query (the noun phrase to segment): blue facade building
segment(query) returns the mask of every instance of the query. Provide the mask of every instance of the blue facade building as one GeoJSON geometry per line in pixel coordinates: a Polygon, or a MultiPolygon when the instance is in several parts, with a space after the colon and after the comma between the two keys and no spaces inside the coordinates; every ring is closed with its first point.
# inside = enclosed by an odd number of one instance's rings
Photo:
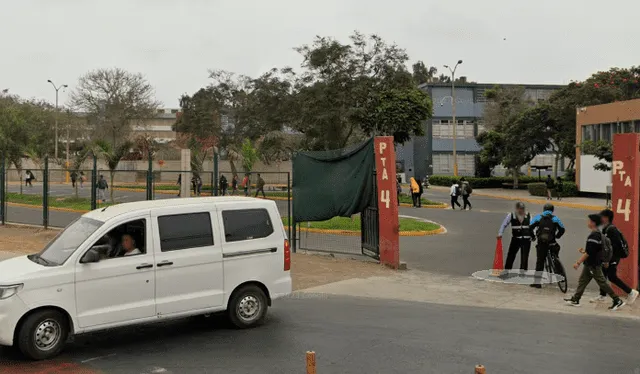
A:
{"type": "MultiPolygon", "coordinates": [[[[429,94],[433,102],[433,116],[431,120],[425,122],[424,127],[425,136],[412,138],[409,142],[397,146],[398,173],[404,173],[407,177],[416,176],[421,178],[427,175],[453,175],[453,129],[451,85],[446,83],[421,84],[420,88],[429,94]]],[[[483,119],[484,110],[486,102],[485,91],[498,85],[503,87],[514,86],[521,86],[525,88],[525,95],[534,101],[546,100],[553,91],[563,87],[559,85],[521,85],[464,83],[455,85],[456,101],[456,148],[459,175],[475,175],[475,157],[481,149],[475,139],[479,133],[485,130],[483,119]]]]}

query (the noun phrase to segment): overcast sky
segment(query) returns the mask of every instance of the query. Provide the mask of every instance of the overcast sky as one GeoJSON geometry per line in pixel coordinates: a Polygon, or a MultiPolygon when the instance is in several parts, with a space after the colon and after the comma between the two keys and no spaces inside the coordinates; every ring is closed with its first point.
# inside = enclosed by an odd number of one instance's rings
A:
{"type": "MultiPolygon", "coordinates": [[[[438,67],[464,59],[458,73],[478,82],[561,84],[585,78],[593,72],[614,66],[625,67],[640,64],[640,49],[637,43],[640,0],[486,0],[321,0],[0,0],[0,88],[22,96],[53,100],[54,92],[47,79],[74,87],[79,75],[96,68],[120,67],[130,71],[143,73],[156,88],[157,97],[167,107],[178,107],[177,98],[183,93],[191,93],[209,83],[206,70],[216,68],[254,76],[272,67],[299,66],[301,60],[292,48],[312,41],[315,35],[330,36],[343,40],[355,29],[367,34],[375,33],[407,50],[412,61],[419,60],[438,67]]],[[[61,102],[67,101],[67,93],[62,93],[61,102]]]]}

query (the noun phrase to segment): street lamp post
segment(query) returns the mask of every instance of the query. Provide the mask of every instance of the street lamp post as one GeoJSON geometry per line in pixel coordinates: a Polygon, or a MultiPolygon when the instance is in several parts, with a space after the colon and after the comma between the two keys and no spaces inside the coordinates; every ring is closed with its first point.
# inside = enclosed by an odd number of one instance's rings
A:
{"type": "Polygon", "coordinates": [[[455,81],[455,73],[458,66],[464,61],[458,60],[457,64],[452,68],[448,65],[444,65],[451,73],[451,86],[452,108],[453,134],[453,160],[454,176],[458,176],[457,150],[456,147],[457,132],[456,111],[455,81]]]}
{"type": "MultiPolygon", "coordinates": [[[[46,81],[54,87],[56,95],[55,100],[55,110],[56,112],[55,121],[54,150],[54,157],[58,160],[58,145],[59,141],[58,130],[58,108],[59,90],[62,88],[66,88],[69,86],[65,84],[61,86],[56,86],[52,80],[46,81]]],[[[66,156],[66,168],[70,167],[69,166],[69,130],[67,127],[66,156]]],[[[68,170],[66,179],[68,184],[69,175],[68,170]]]]}

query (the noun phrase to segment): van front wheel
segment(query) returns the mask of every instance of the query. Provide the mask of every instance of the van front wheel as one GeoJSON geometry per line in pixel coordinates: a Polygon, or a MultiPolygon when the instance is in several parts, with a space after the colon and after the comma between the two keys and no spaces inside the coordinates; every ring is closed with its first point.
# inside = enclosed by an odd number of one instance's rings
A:
{"type": "Polygon", "coordinates": [[[267,303],[267,298],[263,291],[258,287],[253,285],[247,285],[235,292],[229,303],[228,310],[229,318],[234,325],[239,328],[249,328],[261,324],[265,318],[268,306],[267,303]]]}
{"type": "Polygon", "coordinates": [[[53,310],[43,310],[34,313],[26,318],[21,326],[17,336],[18,339],[17,344],[20,351],[28,358],[34,360],[42,360],[51,358],[57,356],[62,350],[67,340],[69,332],[68,322],[64,315],[57,311],[53,310]]]}

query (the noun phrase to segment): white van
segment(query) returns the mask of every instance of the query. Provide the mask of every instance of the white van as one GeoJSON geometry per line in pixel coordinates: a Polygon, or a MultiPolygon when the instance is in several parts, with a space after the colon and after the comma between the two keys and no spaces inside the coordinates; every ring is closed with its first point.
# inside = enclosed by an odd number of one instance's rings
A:
{"type": "Polygon", "coordinates": [[[262,322],[272,300],[290,294],[292,290],[290,271],[290,247],[277,207],[273,201],[238,197],[168,199],[121,204],[89,212],[72,223],[38,254],[15,258],[0,262],[0,345],[15,345],[30,359],[46,359],[59,354],[70,335],[116,327],[210,313],[226,310],[231,321],[240,328],[252,327],[262,322]]]}

